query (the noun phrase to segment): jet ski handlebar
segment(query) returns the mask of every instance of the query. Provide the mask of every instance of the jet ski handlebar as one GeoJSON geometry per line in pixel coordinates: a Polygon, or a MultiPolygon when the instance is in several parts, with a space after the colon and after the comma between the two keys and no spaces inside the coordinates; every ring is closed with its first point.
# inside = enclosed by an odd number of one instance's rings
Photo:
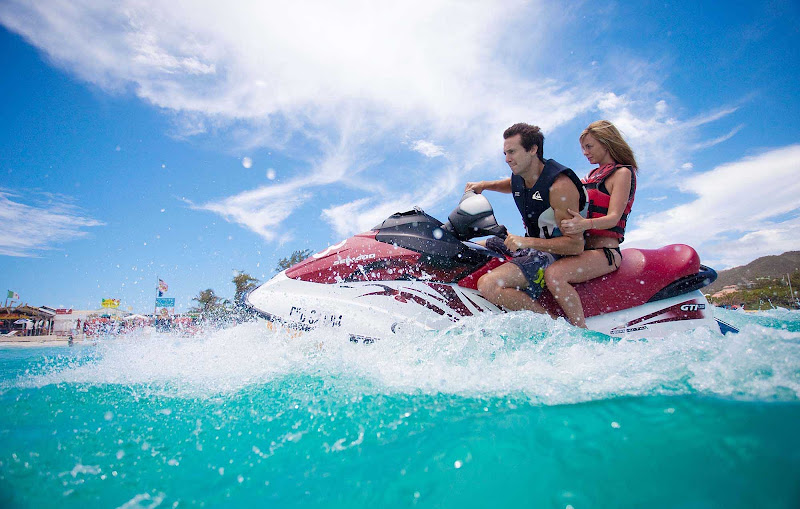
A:
{"type": "Polygon", "coordinates": [[[442,226],[448,231],[454,234],[458,239],[463,241],[483,236],[494,235],[504,240],[507,236],[507,229],[503,226],[498,224],[489,201],[483,195],[468,191],[462,197],[458,205],[450,214],[447,222],[442,226]]]}

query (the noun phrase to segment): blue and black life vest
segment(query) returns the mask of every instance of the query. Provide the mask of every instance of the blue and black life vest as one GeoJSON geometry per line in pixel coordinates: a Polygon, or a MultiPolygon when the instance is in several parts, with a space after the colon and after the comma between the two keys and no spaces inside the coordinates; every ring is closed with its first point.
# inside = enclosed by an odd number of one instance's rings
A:
{"type": "Polygon", "coordinates": [[[549,194],[552,184],[559,175],[563,174],[570,178],[579,190],[580,198],[579,210],[583,210],[586,203],[586,195],[581,181],[572,170],[551,159],[545,161],[543,170],[533,187],[526,189],[524,179],[520,176],[512,174],[511,179],[512,194],[516,204],[522,216],[528,237],[551,238],[561,236],[561,232],[556,223],[553,209],[550,204],[549,194]]]}

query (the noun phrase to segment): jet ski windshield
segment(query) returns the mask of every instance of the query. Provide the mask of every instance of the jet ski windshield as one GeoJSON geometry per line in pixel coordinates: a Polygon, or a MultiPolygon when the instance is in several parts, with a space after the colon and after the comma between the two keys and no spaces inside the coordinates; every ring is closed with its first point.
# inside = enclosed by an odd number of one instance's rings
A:
{"type": "Polygon", "coordinates": [[[443,225],[444,229],[452,233],[460,240],[464,241],[479,237],[494,235],[505,238],[507,234],[506,228],[498,224],[489,201],[482,195],[469,191],[462,196],[458,206],[451,213],[448,218],[448,222],[443,225]]]}

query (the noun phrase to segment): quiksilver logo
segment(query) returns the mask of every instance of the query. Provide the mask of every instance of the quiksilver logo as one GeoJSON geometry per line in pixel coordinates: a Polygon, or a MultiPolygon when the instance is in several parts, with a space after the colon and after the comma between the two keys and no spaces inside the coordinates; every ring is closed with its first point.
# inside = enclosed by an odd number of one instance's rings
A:
{"type": "Polygon", "coordinates": [[[537,191],[533,194],[532,199],[540,201],[543,201],[539,191],[537,191]]]}

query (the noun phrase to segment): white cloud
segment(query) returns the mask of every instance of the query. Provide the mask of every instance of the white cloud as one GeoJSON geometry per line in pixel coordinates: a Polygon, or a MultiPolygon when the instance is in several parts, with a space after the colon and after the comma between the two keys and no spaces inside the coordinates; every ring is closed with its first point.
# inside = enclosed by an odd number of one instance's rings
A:
{"type": "Polygon", "coordinates": [[[742,124],[740,124],[724,135],[718,137],[713,139],[704,141],[696,144],[691,148],[694,150],[699,150],[712,147],[713,146],[726,141],[731,138],[741,130],[745,126],[742,124]]]}
{"type": "Polygon", "coordinates": [[[380,199],[365,198],[327,208],[322,211],[321,217],[330,224],[339,237],[345,237],[366,231],[381,222],[393,213],[411,210],[415,206],[424,209],[430,209],[441,200],[442,196],[463,183],[460,177],[460,173],[456,167],[450,167],[444,171],[441,177],[432,183],[426,188],[419,188],[413,193],[400,194],[394,193],[380,199]]]}
{"type": "Polygon", "coordinates": [[[27,193],[28,198],[34,197],[35,203],[30,205],[21,202],[20,196],[7,190],[0,189],[0,222],[3,226],[0,236],[0,255],[20,257],[38,257],[41,251],[51,250],[56,245],[87,236],[86,228],[105,225],[104,223],[86,216],[84,212],[74,205],[67,196],[45,193],[27,193]]]}
{"type": "Polygon", "coordinates": [[[626,246],[657,247],[672,243],[686,243],[692,245],[711,263],[717,262],[724,266],[738,265],[767,254],[779,254],[787,250],[800,248],[800,219],[796,217],[800,209],[800,182],[795,178],[800,172],[800,145],[791,145],[738,161],[721,165],[710,171],[685,179],[679,186],[682,191],[696,196],[695,200],[637,220],[634,215],[634,227],[626,236],[626,246]]]}
{"type": "Polygon", "coordinates": [[[443,148],[431,142],[423,140],[418,140],[412,144],[412,149],[430,158],[444,155],[444,151],[443,148]]]}
{"type": "MultiPolygon", "coordinates": [[[[329,208],[322,211],[322,218],[329,222],[339,237],[347,237],[355,233],[368,230],[393,212],[385,214],[377,213],[378,208],[373,208],[371,213],[365,214],[364,210],[372,201],[368,198],[364,198],[329,208]]],[[[383,208],[388,208],[384,203],[383,208]]]]}
{"type": "Polygon", "coordinates": [[[220,200],[198,205],[187,200],[188,204],[194,209],[214,212],[222,216],[228,221],[240,224],[270,241],[279,239],[278,226],[310,197],[309,193],[298,191],[303,187],[303,182],[298,181],[288,184],[273,186],[265,186],[220,200]]]}
{"type": "Polygon", "coordinates": [[[536,122],[549,134],[579,117],[595,111],[615,121],[631,140],[647,167],[642,184],[669,180],[663,169],[677,169],[693,145],[696,128],[731,113],[730,107],[681,122],[672,112],[670,98],[651,82],[654,68],[646,63],[619,63],[627,79],[612,84],[595,76],[609,73],[605,63],[580,72],[570,68],[563,76],[540,77],[537,69],[556,57],[559,25],[583,14],[576,8],[552,5],[543,0],[513,0],[503,4],[449,0],[412,0],[398,3],[350,1],[244,2],[125,0],[98,3],[87,0],[8,0],[0,3],[0,23],[21,34],[58,64],[86,81],[112,91],[130,91],[173,116],[175,136],[201,136],[223,132],[235,139],[238,149],[268,147],[288,153],[306,166],[292,175],[280,167],[292,190],[303,188],[304,193],[280,203],[272,199],[279,186],[260,188],[193,207],[213,211],[274,241],[278,226],[321,186],[340,185],[358,191],[359,196],[343,198],[344,204],[329,204],[324,215],[340,233],[338,214],[354,206],[365,219],[385,213],[388,203],[397,203],[396,192],[434,206],[461,187],[472,170],[502,167],[500,132],[521,119],[536,122]],[[402,145],[402,140],[419,140],[406,146],[428,157],[447,156],[448,168],[433,160],[422,178],[383,160],[402,145]]]}
{"type": "Polygon", "coordinates": [[[758,257],[781,254],[788,251],[796,251],[800,249],[800,218],[795,218],[785,221],[777,222],[763,229],[750,232],[737,239],[721,242],[714,247],[714,260],[719,260],[719,266],[724,268],[743,265],[758,257]]]}
{"type": "Polygon", "coordinates": [[[600,114],[614,123],[634,149],[640,168],[644,169],[641,175],[641,183],[645,187],[656,186],[675,186],[678,181],[675,176],[683,170],[691,169],[693,164],[684,162],[687,154],[718,144],[734,136],[743,126],[737,127],[726,135],[713,140],[699,143],[693,141],[698,135],[699,128],[726,117],[736,111],[736,108],[723,108],[683,120],[674,115],[668,101],[661,99],[648,101],[646,96],[635,98],[608,93],[598,104],[600,114]]]}

